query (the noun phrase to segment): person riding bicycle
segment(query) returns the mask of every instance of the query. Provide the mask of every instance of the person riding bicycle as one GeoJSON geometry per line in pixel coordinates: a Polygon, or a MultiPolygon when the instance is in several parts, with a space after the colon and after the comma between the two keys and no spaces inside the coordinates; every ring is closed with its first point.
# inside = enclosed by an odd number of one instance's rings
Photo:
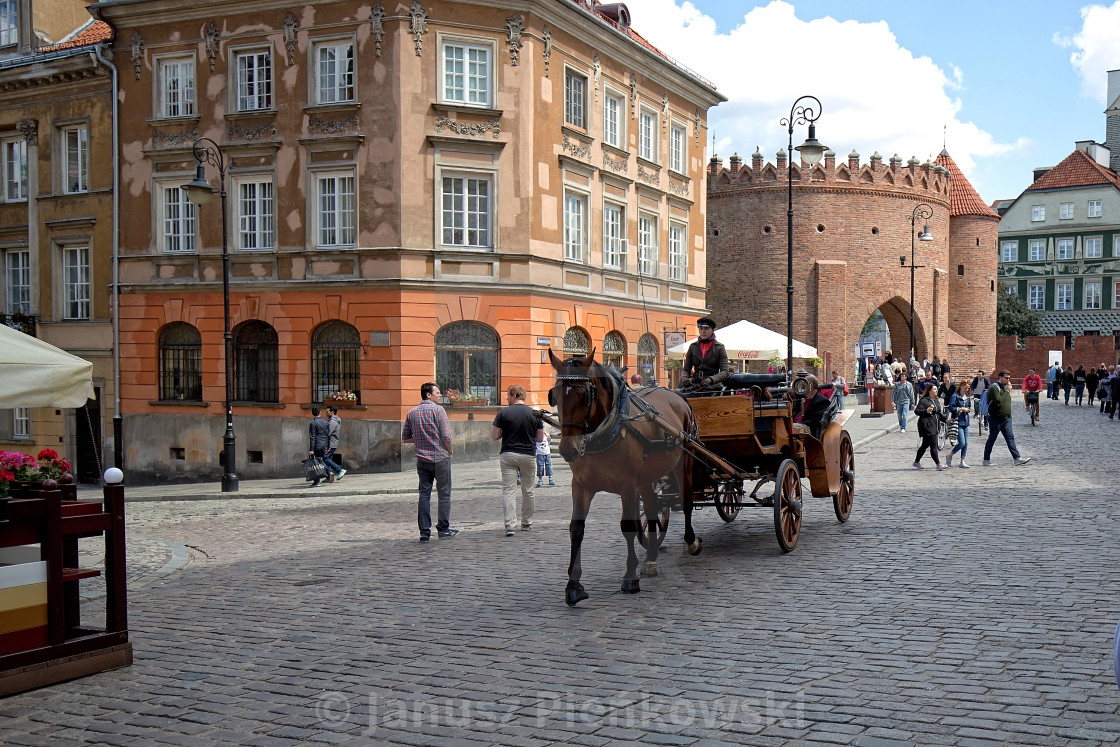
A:
{"type": "Polygon", "coordinates": [[[712,317],[706,316],[697,319],[698,338],[690,345],[682,365],[680,387],[692,386],[704,388],[715,387],[720,384],[730,376],[730,366],[724,345],[714,339],[715,322],[712,317]]]}
{"type": "Polygon", "coordinates": [[[1026,411],[1029,413],[1033,410],[1034,418],[1035,422],[1040,422],[1039,411],[1039,397],[1038,393],[1043,387],[1042,378],[1036,373],[1034,368],[1030,368],[1027,375],[1023,380],[1022,387],[1026,411]]]}

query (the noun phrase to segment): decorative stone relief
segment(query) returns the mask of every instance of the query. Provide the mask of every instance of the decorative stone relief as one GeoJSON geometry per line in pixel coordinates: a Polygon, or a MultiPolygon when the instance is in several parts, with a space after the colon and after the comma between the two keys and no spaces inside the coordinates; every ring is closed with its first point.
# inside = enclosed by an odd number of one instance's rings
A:
{"type": "Polygon", "coordinates": [[[570,152],[573,157],[580,158],[590,158],[591,148],[590,144],[578,145],[569,139],[568,134],[564,134],[562,144],[562,150],[570,152]]]}
{"type": "Polygon", "coordinates": [[[287,52],[288,65],[295,65],[294,55],[297,41],[297,30],[299,27],[299,22],[293,12],[289,11],[285,16],[283,22],[283,31],[284,41],[287,52]]]}
{"type": "Polygon", "coordinates": [[[310,115],[307,128],[309,134],[325,134],[330,135],[359,131],[359,120],[357,114],[352,114],[342,119],[336,120],[324,120],[315,115],[310,115]]]}
{"type": "Polygon", "coordinates": [[[672,192],[680,196],[684,196],[688,194],[689,189],[687,184],[679,184],[671,178],[669,184],[669,185],[672,192]]]}
{"type": "Polygon", "coordinates": [[[598,95],[601,77],[601,61],[598,53],[596,52],[593,59],[593,74],[595,97],[595,101],[598,102],[598,95]]]}
{"type": "Polygon", "coordinates": [[[505,26],[507,34],[507,45],[511,59],[511,66],[519,66],[519,54],[523,44],[521,40],[521,35],[524,29],[524,25],[520,16],[515,14],[506,20],[505,26]]]}
{"type": "Polygon", "coordinates": [[[608,154],[604,153],[603,156],[603,167],[617,173],[624,173],[628,167],[628,155],[619,159],[612,159],[608,154]]]}
{"type": "Polygon", "coordinates": [[[662,102],[662,116],[661,120],[663,132],[667,131],[669,115],[669,106],[667,93],[663,93],[662,102]]]}
{"type": "Polygon", "coordinates": [[[409,10],[410,22],[410,28],[409,32],[414,38],[416,56],[422,56],[422,38],[427,32],[427,27],[426,23],[429,17],[422,7],[420,0],[412,0],[409,10]]]}
{"type": "Polygon", "coordinates": [[[205,43],[209,60],[209,69],[212,74],[215,68],[215,61],[219,48],[220,31],[215,22],[211,21],[208,25],[205,32],[205,43]]]}
{"type": "Polygon", "coordinates": [[[230,122],[227,131],[229,139],[256,140],[269,136],[276,137],[278,133],[274,118],[261,126],[256,128],[248,129],[242,127],[235,122],[230,122]]]}
{"type": "Polygon", "coordinates": [[[17,128],[23,136],[28,146],[34,146],[38,145],[38,121],[35,119],[22,119],[17,122],[17,128]]]}
{"type": "Polygon", "coordinates": [[[659,171],[647,171],[640,162],[638,168],[638,178],[643,181],[651,185],[657,185],[659,181],[659,171]]]}
{"type": "Polygon", "coordinates": [[[638,95],[637,92],[637,83],[635,74],[631,72],[629,78],[630,100],[631,117],[632,119],[636,117],[638,95]]]}
{"type": "Polygon", "coordinates": [[[130,58],[134,65],[135,79],[140,81],[143,58],[144,43],[142,36],[139,30],[134,30],[131,37],[130,48],[130,58]]]}
{"type": "Polygon", "coordinates": [[[545,74],[546,78],[549,77],[550,60],[552,52],[552,37],[551,30],[548,24],[544,24],[542,30],[542,34],[544,42],[543,51],[543,57],[545,65],[545,74]]]}
{"type": "Polygon", "coordinates": [[[164,148],[175,147],[194,142],[198,137],[198,132],[196,125],[186,130],[179,132],[169,133],[152,126],[152,142],[154,147],[159,148],[164,148]]]}
{"type": "Polygon", "coordinates": [[[693,119],[695,134],[695,141],[696,147],[700,147],[701,122],[699,109],[697,107],[694,111],[694,121],[693,119]]]}
{"type": "Polygon", "coordinates": [[[473,125],[462,124],[450,119],[445,115],[439,113],[436,118],[436,131],[441,133],[444,126],[456,134],[462,135],[477,136],[489,131],[493,131],[493,138],[496,139],[500,136],[500,130],[499,117],[494,117],[483,124],[473,125]]]}
{"type": "Polygon", "coordinates": [[[382,49],[382,42],[384,34],[384,29],[383,22],[386,14],[383,5],[379,3],[373,7],[369,18],[372,32],[375,38],[375,55],[380,58],[382,49]]]}

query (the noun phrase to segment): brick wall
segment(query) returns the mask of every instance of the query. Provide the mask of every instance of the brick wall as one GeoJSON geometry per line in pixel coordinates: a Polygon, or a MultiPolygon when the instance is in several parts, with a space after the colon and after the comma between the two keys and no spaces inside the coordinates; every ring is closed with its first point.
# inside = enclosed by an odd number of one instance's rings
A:
{"type": "Polygon", "coordinates": [[[1060,336],[1027,336],[1025,349],[1019,350],[1016,337],[997,337],[996,369],[1009,369],[1016,379],[1021,378],[1030,367],[1034,367],[1041,375],[1054,361],[1047,356],[1050,350],[1063,350],[1062,365],[1072,365],[1075,369],[1081,364],[1087,370],[1093,367],[1099,367],[1101,363],[1108,365],[1120,363],[1120,351],[1116,350],[1113,336],[1075,336],[1073,349],[1065,349],[1065,337],[1060,336]]]}

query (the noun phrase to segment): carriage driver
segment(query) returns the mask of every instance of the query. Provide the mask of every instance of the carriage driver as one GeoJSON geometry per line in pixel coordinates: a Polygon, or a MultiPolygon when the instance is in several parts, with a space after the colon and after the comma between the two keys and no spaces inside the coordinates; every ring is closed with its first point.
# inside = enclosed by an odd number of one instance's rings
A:
{"type": "Polygon", "coordinates": [[[693,385],[705,388],[713,387],[720,384],[730,376],[730,366],[724,345],[714,339],[715,322],[712,317],[706,316],[697,319],[698,338],[689,347],[682,366],[681,381],[682,386],[689,382],[693,385]]]}

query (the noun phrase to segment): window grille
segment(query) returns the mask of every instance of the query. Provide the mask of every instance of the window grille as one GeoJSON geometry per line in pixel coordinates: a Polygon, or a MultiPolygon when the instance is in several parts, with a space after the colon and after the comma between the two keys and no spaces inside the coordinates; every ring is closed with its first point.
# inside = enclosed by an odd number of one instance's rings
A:
{"type": "Polygon", "coordinates": [[[449,324],[440,329],[435,335],[436,373],[436,383],[445,396],[450,389],[478,396],[480,405],[500,405],[499,376],[499,339],[495,330],[480,322],[464,321],[449,324]]]}
{"type": "Polygon", "coordinates": [[[201,366],[201,336],[198,329],[188,323],[176,322],[168,325],[161,332],[159,338],[159,400],[167,400],[202,401],[201,366]]]}
{"type": "Polygon", "coordinates": [[[646,333],[638,340],[638,369],[644,383],[648,384],[657,380],[657,360],[659,348],[656,338],[652,334],[646,333]]]}
{"type": "Polygon", "coordinates": [[[361,402],[360,366],[361,344],[359,331],[348,323],[336,320],[325,323],[314,332],[312,339],[312,378],[313,384],[312,402],[320,403],[327,397],[341,390],[352,391],[361,402]]]}
{"type": "Polygon", "coordinates": [[[625,364],[625,357],[626,345],[625,340],[619,332],[615,331],[611,331],[605,336],[603,344],[603,363],[606,365],[613,365],[617,370],[621,370],[625,364]]]}
{"type": "Polygon", "coordinates": [[[234,401],[278,403],[278,336],[273,326],[258,320],[252,320],[239,325],[233,332],[233,359],[234,401]]]}
{"type": "Polygon", "coordinates": [[[578,327],[571,327],[565,332],[564,339],[564,354],[565,358],[578,357],[582,358],[590,353],[591,341],[589,336],[586,331],[578,327]]]}

